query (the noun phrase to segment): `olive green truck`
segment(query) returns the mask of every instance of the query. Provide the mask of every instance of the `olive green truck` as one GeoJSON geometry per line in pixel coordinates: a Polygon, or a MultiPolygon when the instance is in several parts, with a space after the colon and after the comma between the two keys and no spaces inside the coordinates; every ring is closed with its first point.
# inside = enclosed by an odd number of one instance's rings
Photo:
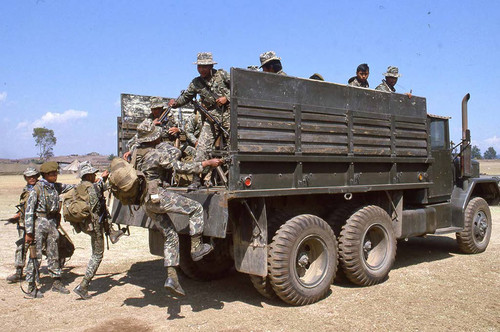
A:
{"type": "MultiPolygon", "coordinates": [[[[355,285],[368,286],[385,281],[395,260],[397,240],[429,234],[455,233],[461,252],[470,254],[483,252],[488,245],[492,229],[492,221],[489,206],[500,202],[499,186],[496,178],[479,176],[479,164],[471,159],[470,134],[467,125],[467,94],[462,101],[463,138],[456,154],[450,145],[449,118],[428,114],[425,98],[377,91],[332,83],[232,68],[231,73],[231,129],[228,149],[219,153],[227,157],[225,181],[219,181],[212,187],[187,194],[186,188],[175,187],[171,189],[198,201],[204,205],[205,223],[204,235],[215,245],[214,251],[199,262],[192,262],[189,253],[188,221],[186,216],[169,214],[180,235],[181,269],[189,277],[205,281],[222,277],[232,268],[249,275],[257,291],[268,298],[277,297],[292,305],[303,305],[315,302],[326,296],[336,275],[341,272],[355,285]]],[[[156,255],[163,255],[163,238],[141,209],[130,209],[114,201],[112,214],[115,223],[149,228],[150,252],[156,255]]],[[[123,119],[119,119],[119,147],[124,145],[123,119]]]]}

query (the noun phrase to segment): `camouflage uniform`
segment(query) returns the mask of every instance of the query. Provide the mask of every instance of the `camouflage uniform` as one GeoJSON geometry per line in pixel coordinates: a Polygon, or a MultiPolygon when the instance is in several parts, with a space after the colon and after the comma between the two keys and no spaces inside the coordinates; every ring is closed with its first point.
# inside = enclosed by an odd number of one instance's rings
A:
{"type": "Polygon", "coordinates": [[[181,155],[181,151],[165,142],[160,144],[155,148],[151,148],[143,157],[136,168],[143,172],[148,182],[148,194],[144,206],[148,215],[165,237],[164,250],[164,266],[175,266],[179,265],[179,238],[174,226],[166,213],[173,212],[189,216],[190,235],[197,235],[203,233],[203,208],[201,204],[184,196],[177,194],[162,187],[161,184],[168,185],[174,171],[181,173],[200,173],[203,169],[201,162],[185,163],[178,160],[181,155]]]}
{"type": "MultiPolygon", "coordinates": [[[[177,98],[175,107],[183,106],[189,102],[198,94],[201,102],[207,109],[212,116],[220,122],[225,129],[229,131],[230,119],[229,121],[230,111],[229,103],[230,101],[230,78],[228,73],[221,69],[218,70],[212,69],[212,74],[210,80],[206,80],[200,76],[192,80],[187,89],[177,98]],[[216,99],[210,92],[219,97],[227,97],[228,103],[220,108],[217,108],[216,99]]],[[[201,131],[198,140],[195,161],[201,161],[209,157],[209,152],[214,145],[216,139],[221,133],[219,128],[206,119],[203,123],[201,131]]],[[[226,141],[229,138],[225,137],[226,141]]]]}
{"type": "Polygon", "coordinates": [[[389,86],[385,80],[382,80],[382,83],[378,85],[375,89],[376,90],[387,92],[394,92],[396,91],[394,87],[389,86]]]}
{"type": "Polygon", "coordinates": [[[47,244],[46,252],[48,264],[49,275],[53,278],[60,278],[61,274],[61,269],[59,263],[59,254],[58,249],[59,233],[57,229],[60,221],[59,206],[59,194],[69,191],[69,190],[75,186],[58,183],[50,183],[44,179],[40,179],[29,194],[26,207],[25,220],[26,233],[35,235],[37,258],[29,260],[26,273],[26,281],[30,283],[35,281],[34,278],[35,266],[38,270],[42,257],[42,244],[45,240],[47,244]]]}
{"type": "Polygon", "coordinates": [[[367,80],[364,82],[360,82],[357,77],[358,76],[354,76],[349,79],[348,84],[351,86],[358,87],[369,88],[369,84],[367,80]]]}
{"type": "MultiPolygon", "coordinates": [[[[260,60],[261,64],[260,68],[261,68],[266,64],[270,62],[275,60],[280,62],[281,65],[281,58],[278,57],[274,51],[267,51],[269,52],[265,52],[260,55],[260,60]]],[[[282,69],[276,72],[275,73],[275,74],[287,76],[287,75],[282,69]]]]}
{"type": "Polygon", "coordinates": [[[185,124],[185,128],[186,138],[187,141],[190,146],[195,146],[196,142],[198,139],[201,132],[201,130],[203,123],[201,120],[201,115],[197,112],[195,113],[194,113],[190,116],[185,124]]]}

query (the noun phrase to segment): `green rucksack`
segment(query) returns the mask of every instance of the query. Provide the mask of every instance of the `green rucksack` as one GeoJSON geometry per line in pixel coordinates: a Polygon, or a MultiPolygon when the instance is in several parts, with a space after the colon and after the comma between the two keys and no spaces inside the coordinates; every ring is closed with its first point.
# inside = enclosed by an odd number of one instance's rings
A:
{"type": "Polygon", "coordinates": [[[111,162],[109,180],[112,194],[124,205],[139,205],[141,200],[141,195],[142,191],[141,189],[144,178],[143,174],[135,169],[126,161],[120,158],[116,158],[111,162]]]}
{"type": "Polygon", "coordinates": [[[91,211],[89,199],[88,188],[92,186],[92,182],[84,181],[71,190],[64,194],[62,212],[63,210],[63,216],[66,221],[72,223],[82,223],[86,220],[91,216],[91,211]]]}

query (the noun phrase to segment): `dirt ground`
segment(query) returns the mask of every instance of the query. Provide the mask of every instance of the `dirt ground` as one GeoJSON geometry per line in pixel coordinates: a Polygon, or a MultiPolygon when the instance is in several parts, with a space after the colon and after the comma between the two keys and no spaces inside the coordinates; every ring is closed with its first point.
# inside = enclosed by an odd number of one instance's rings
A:
{"type": "MultiPolygon", "coordinates": [[[[246,275],[233,271],[225,279],[209,282],[197,282],[183,277],[181,282],[188,295],[180,300],[169,296],[162,287],[164,279],[162,261],[148,252],[148,235],[144,229],[134,228],[130,237],[122,238],[118,244],[110,246],[90,288],[92,300],[80,301],[75,294],[65,295],[51,292],[45,262],[42,263],[42,289],[47,291],[43,299],[32,300],[24,299],[18,284],[7,284],[5,279],[13,270],[14,245],[17,235],[15,226],[0,224],[0,321],[3,331],[139,331],[393,331],[500,331],[500,207],[492,207],[493,231],[490,244],[486,252],[476,255],[459,254],[454,236],[430,236],[399,243],[395,266],[384,283],[370,287],[359,287],[348,284],[333,284],[329,295],[320,302],[305,307],[291,307],[278,300],[266,300],[257,293],[246,275]]],[[[76,247],[75,254],[65,267],[63,277],[70,290],[80,282],[90,255],[90,238],[83,234],[72,234],[76,247]]],[[[0,176],[0,219],[12,216],[23,183],[22,176],[0,176]]],[[[78,181],[73,175],[62,175],[59,181],[67,183],[78,181]]],[[[71,232],[68,224],[64,227],[71,232]]]]}

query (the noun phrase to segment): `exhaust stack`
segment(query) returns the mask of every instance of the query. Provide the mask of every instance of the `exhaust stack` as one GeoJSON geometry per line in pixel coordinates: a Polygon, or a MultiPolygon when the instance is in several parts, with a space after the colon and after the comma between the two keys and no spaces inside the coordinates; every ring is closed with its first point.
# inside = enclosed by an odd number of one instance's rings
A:
{"type": "Polygon", "coordinates": [[[463,97],[462,104],[462,150],[461,155],[461,177],[472,177],[471,162],[471,157],[470,132],[468,128],[468,117],[467,104],[470,98],[470,94],[468,93],[463,97]]]}

